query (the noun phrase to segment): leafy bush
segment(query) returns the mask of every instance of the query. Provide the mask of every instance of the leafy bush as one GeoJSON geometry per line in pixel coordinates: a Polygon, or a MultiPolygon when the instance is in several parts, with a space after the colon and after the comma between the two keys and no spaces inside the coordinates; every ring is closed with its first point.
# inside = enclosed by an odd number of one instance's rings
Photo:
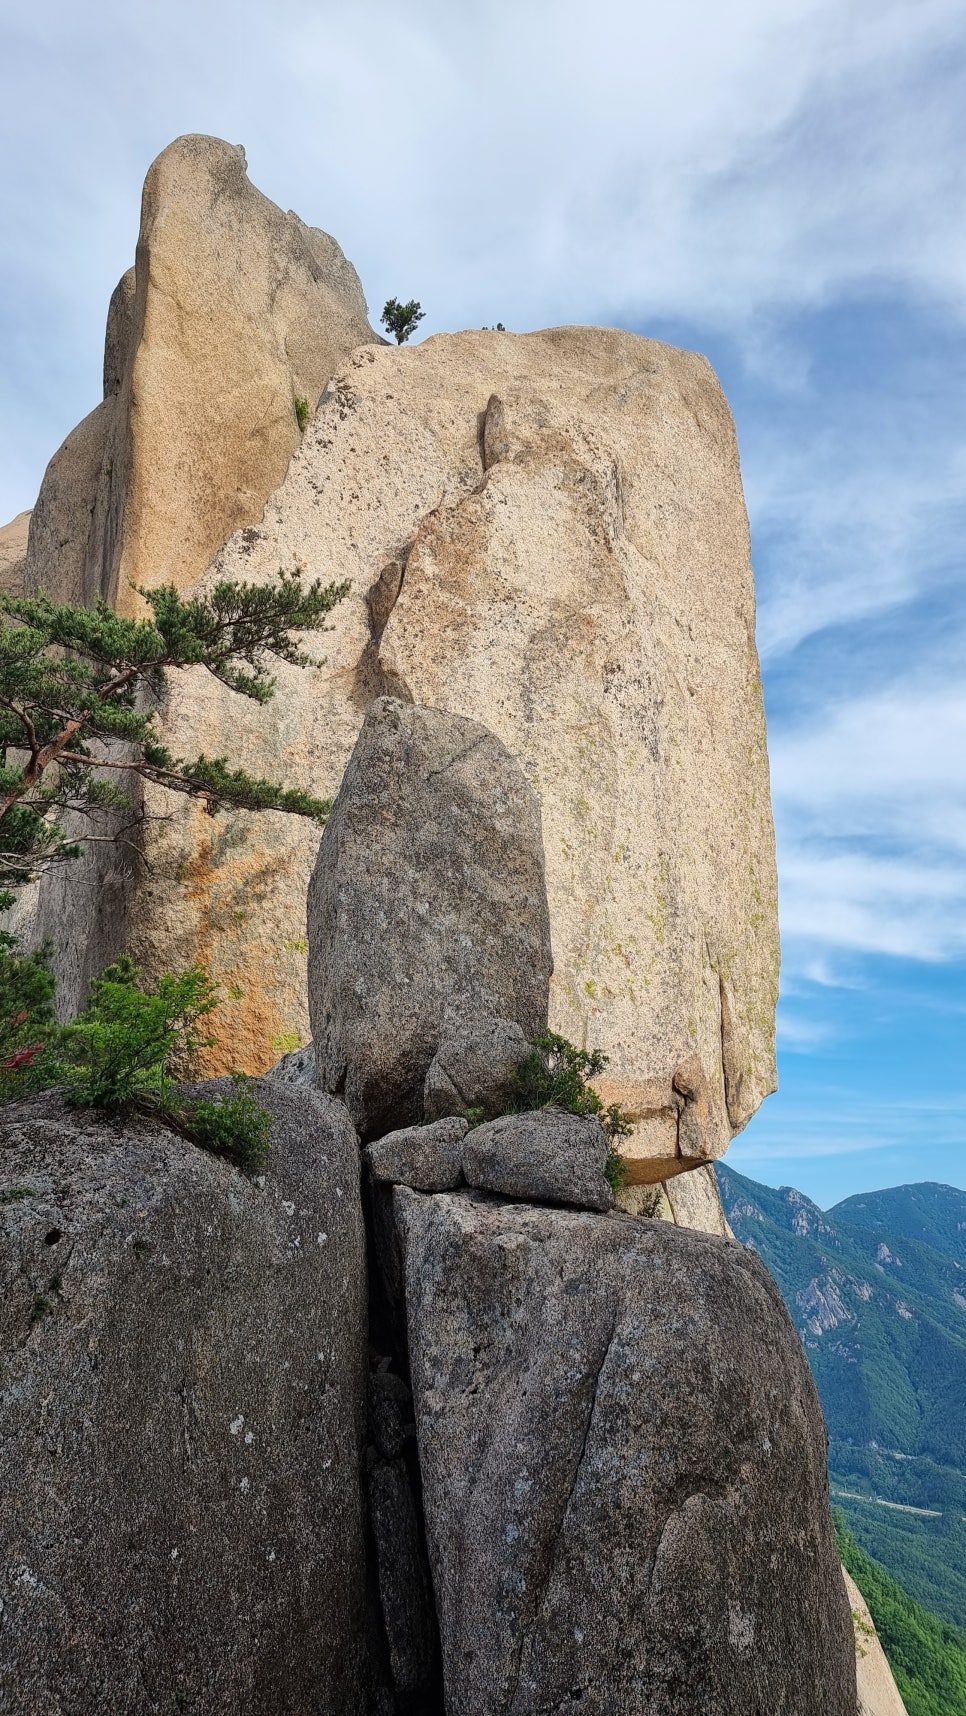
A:
{"type": "Polygon", "coordinates": [[[609,1062],[602,1050],[581,1050],[558,1034],[549,1032],[535,1039],[516,1076],[517,1096],[515,1111],[523,1112],[552,1107],[577,1115],[599,1117],[610,1147],[605,1173],[616,1196],[626,1182],[626,1168],[615,1141],[632,1133],[632,1123],[628,1114],[617,1104],[605,1105],[587,1080],[599,1075],[609,1062]]]}
{"type": "Polygon", "coordinates": [[[234,1093],[215,1101],[200,1098],[184,1110],[181,1117],[186,1135],[199,1146],[215,1154],[227,1156],[237,1167],[248,1173],[256,1173],[264,1166],[269,1146],[270,1114],[258,1105],[253,1092],[254,1081],[245,1075],[235,1074],[233,1078],[234,1093]]]}
{"type": "Polygon", "coordinates": [[[45,1086],[57,1075],[52,1064],[59,1033],[54,1014],[55,983],[50,968],[51,949],[48,945],[29,955],[17,953],[15,937],[0,931],[0,1102],[45,1086]]]}
{"type": "Polygon", "coordinates": [[[297,423],[300,434],[304,434],[311,415],[311,411],[308,400],[301,396],[295,396],[294,406],[297,423]]]}
{"type": "Polygon", "coordinates": [[[175,1085],[189,1075],[198,1051],[217,1042],[203,1031],[203,1022],[217,1004],[217,990],[204,970],[195,966],[177,976],[164,976],[153,993],[141,987],[140,972],[130,957],[123,957],[92,984],[90,1005],[74,1022],[62,1028],[53,1020],[54,981],[49,968],[50,949],[31,955],[15,954],[13,937],[0,935],[0,1102],[13,1100],[40,1089],[62,1085],[69,1104],[114,1116],[133,1111],[148,1112],[202,1148],[227,1158],[245,1172],[256,1172],[265,1164],[271,1117],[255,1101],[252,1079],[235,1074],[232,1093],[219,1099],[179,1100],[175,1085]]]}
{"type": "Polygon", "coordinates": [[[164,1109],[179,1077],[186,1077],[199,1050],[214,1045],[216,1038],[203,1034],[199,1024],[217,1006],[217,990],[201,967],[193,967],[179,976],[163,976],[154,994],[140,988],[138,967],[125,955],[92,984],[89,1008],[62,1032],[66,1090],[71,1104],[117,1114],[140,1098],[164,1109]]]}

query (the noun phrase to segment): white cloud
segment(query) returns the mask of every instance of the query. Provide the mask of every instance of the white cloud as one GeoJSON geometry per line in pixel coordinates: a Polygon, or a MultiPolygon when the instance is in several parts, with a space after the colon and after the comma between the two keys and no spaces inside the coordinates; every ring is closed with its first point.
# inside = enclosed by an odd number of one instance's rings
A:
{"type": "Polygon", "coordinates": [[[773,786],[779,832],[782,924],[793,972],[801,960],[808,966],[823,947],[945,961],[966,955],[966,693],[961,688],[957,649],[951,656],[920,664],[915,674],[874,694],[843,702],[772,741],[773,786]]]}
{"type": "Polygon", "coordinates": [[[751,346],[768,336],[766,320],[881,278],[966,303],[966,258],[961,245],[966,185],[959,170],[966,118],[961,72],[962,12],[953,0],[737,0],[724,13],[706,0],[685,0],[673,7],[600,0],[591,13],[575,0],[482,0],[470,10],[433,0],[361,0],[352,7],[316,0],[172,0],[164,7],[108,0],[93,9],[58,0],[21,3],[2,26],[5,81],[0,146],[9,165],[0,199],[5,258],[0,317],[13,358],[0,411],[0,512],[28,503],[40,459],[95,399],[100,336],[109,288],[132,254],[140,182],[152,156],[181,130],[211,130],[247,144],[254,183],[336,235],[359,267],[373,304],[393,292],[416,293],[429,309],[424,331],[501,319],[520,328],[562,319],[639,321],[667,313],[741,331],[751,346]]]}

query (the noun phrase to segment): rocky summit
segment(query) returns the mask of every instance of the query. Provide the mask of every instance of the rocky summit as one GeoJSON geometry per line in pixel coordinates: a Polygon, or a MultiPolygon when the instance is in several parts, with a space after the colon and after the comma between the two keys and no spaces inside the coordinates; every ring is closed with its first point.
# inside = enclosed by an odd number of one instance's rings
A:
{"type": "Polygon", "coordinates": [[[0,1537],[0,1708],[20,1716],[149,1716],[182,1709],[223,1716],[858,1716],[853,1629],[829,1512],[825,1424],[800,1343],[766,1267],[733,1241],[711,1167],[773,1088],[778,952],[774,841],[747,524],[731,413],[705,359],[617,330],[458,333],[392,348],[373,335],[359,279],[334,240],[273,205],[249,183],[242,149],[190,136],[167,148],[147,174],[135,261],[108,308],[103,399],[52,458],[35,509],[0,534],[2,587],[140,615],[145,591],[167,584],[201,598],[225,579],[266,590],[293,567],[343,592],[302,667],[279,658],[275,698],[250,704],[194,665],[158,684],[160,733],[172,758],[204,754],[332,801],[326,825],[275,812],[213,815],[155,781],[106,814],[107,839],[24,889],[11,921],[27,947],[54,940],[61,1017],[75,1017],[110,960],[131,953],[150,981],[199,963],[220,988],[201,1070],[266,1076],[176,1090],[167,1107],[104,1113],[55,1088],[0,1108],[0,1537]],[[268,1158],[239,1167],[189,1116],[229,1099],[262,1112],[268,1158]]]}

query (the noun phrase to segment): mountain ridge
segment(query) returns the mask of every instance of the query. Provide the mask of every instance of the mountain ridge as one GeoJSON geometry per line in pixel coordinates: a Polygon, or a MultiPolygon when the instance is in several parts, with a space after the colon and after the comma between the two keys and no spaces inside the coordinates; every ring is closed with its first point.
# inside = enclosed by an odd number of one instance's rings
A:
{"type": "Polygon", "coordinates": [[[830,1479],[833,1491],[860,1543],[923,1605],[962,1627],[966,1617],[966,1262],[882,1223],[893,1213],[900,1228],[922,1232],[924,1210],[930,1213],[930,1231],[956,1236],[965,1194],[951,1187],[945,1215],[942,1196],[920,1196],[920,1187],[895,1188],[846,1200],[845,1216],[836,1205],[826,1211],[793,1187],[769,1188],[720,1163],[716,1169],[726,1213],[737,1239],[759,1252],[779,1283],[812,1365],[828,1422],[830,1479]],[[877,1226],[862,1227],[855,1218],[869,1208],[877,1226]]]}

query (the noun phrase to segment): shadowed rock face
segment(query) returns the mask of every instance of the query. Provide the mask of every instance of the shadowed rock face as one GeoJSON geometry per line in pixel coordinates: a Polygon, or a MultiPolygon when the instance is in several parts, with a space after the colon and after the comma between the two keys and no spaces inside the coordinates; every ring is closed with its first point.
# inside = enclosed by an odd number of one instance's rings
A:
{"type": "Polygon", "coordinates": [[[258,522],[268,495],[281,481],[300,439],[295,402],[303,398],[311,411],[326,383],[357,344],[374,339],[358,277],[333,239],[283,212],[249,183],[243,149],[206,136],[179,138],[156,159],[145,180],[136,266],[123,277],[111,300],[105,344],[103,403],[74,431],[51,461],[30,527],[27,585],[62,601],[90,601],[102,594],[129,615],[143,607],[130,585],[188,587],[233,530],[258,522]]]}
{"type": "Polygon", "coordinates": [[[428,1546],[438,1609],[448,1716],[527,1716],[574,1707],[589,1716],[751,1716],[856,1716],[852,1632],[828,1506],[824,1422],[804,1354],[772,1278],[753,1255],[712,1238],[652,1222],[503,1204],[462,1193],[429,1197],[398,1187],[393,1196],[404,1249],[407,1321],[428,1546]]]}
{"type": "Polygon", "coordinates": [[[66,1111],[55,1095],[5,1109],[0,1117],[0,1251],[3,1412],[0,1458],[3,1533],[0,1704],[4,1711],[110,1716],[185,1708],[216,1716],[312,1716],[323,1710],[362,1716],[364,1574],[359,1461],[364,1426],[365,1272],[356,1139],[342,1108],[314,1092],[290,1092],[261,1081],[256,1094],[272,1115],[272,1146],[264,1182],[255,1182],[147,1120],[113,1124],[66,1111]]]}
{"type": "Polygon", "coordinates": [[[343,1098],[363,1138],[422,1120],[424,1084],[449,1012],[464,1005],[481,1008],[518,1024],[529,1038],[546,1029],[548,987],[552,966],[539,811],[536,798],[513,758],[486,728],[450,715],[383,697],[370,709],[324,833],[309,892],[309,1000],[320,1085],[343,1098]]]}

